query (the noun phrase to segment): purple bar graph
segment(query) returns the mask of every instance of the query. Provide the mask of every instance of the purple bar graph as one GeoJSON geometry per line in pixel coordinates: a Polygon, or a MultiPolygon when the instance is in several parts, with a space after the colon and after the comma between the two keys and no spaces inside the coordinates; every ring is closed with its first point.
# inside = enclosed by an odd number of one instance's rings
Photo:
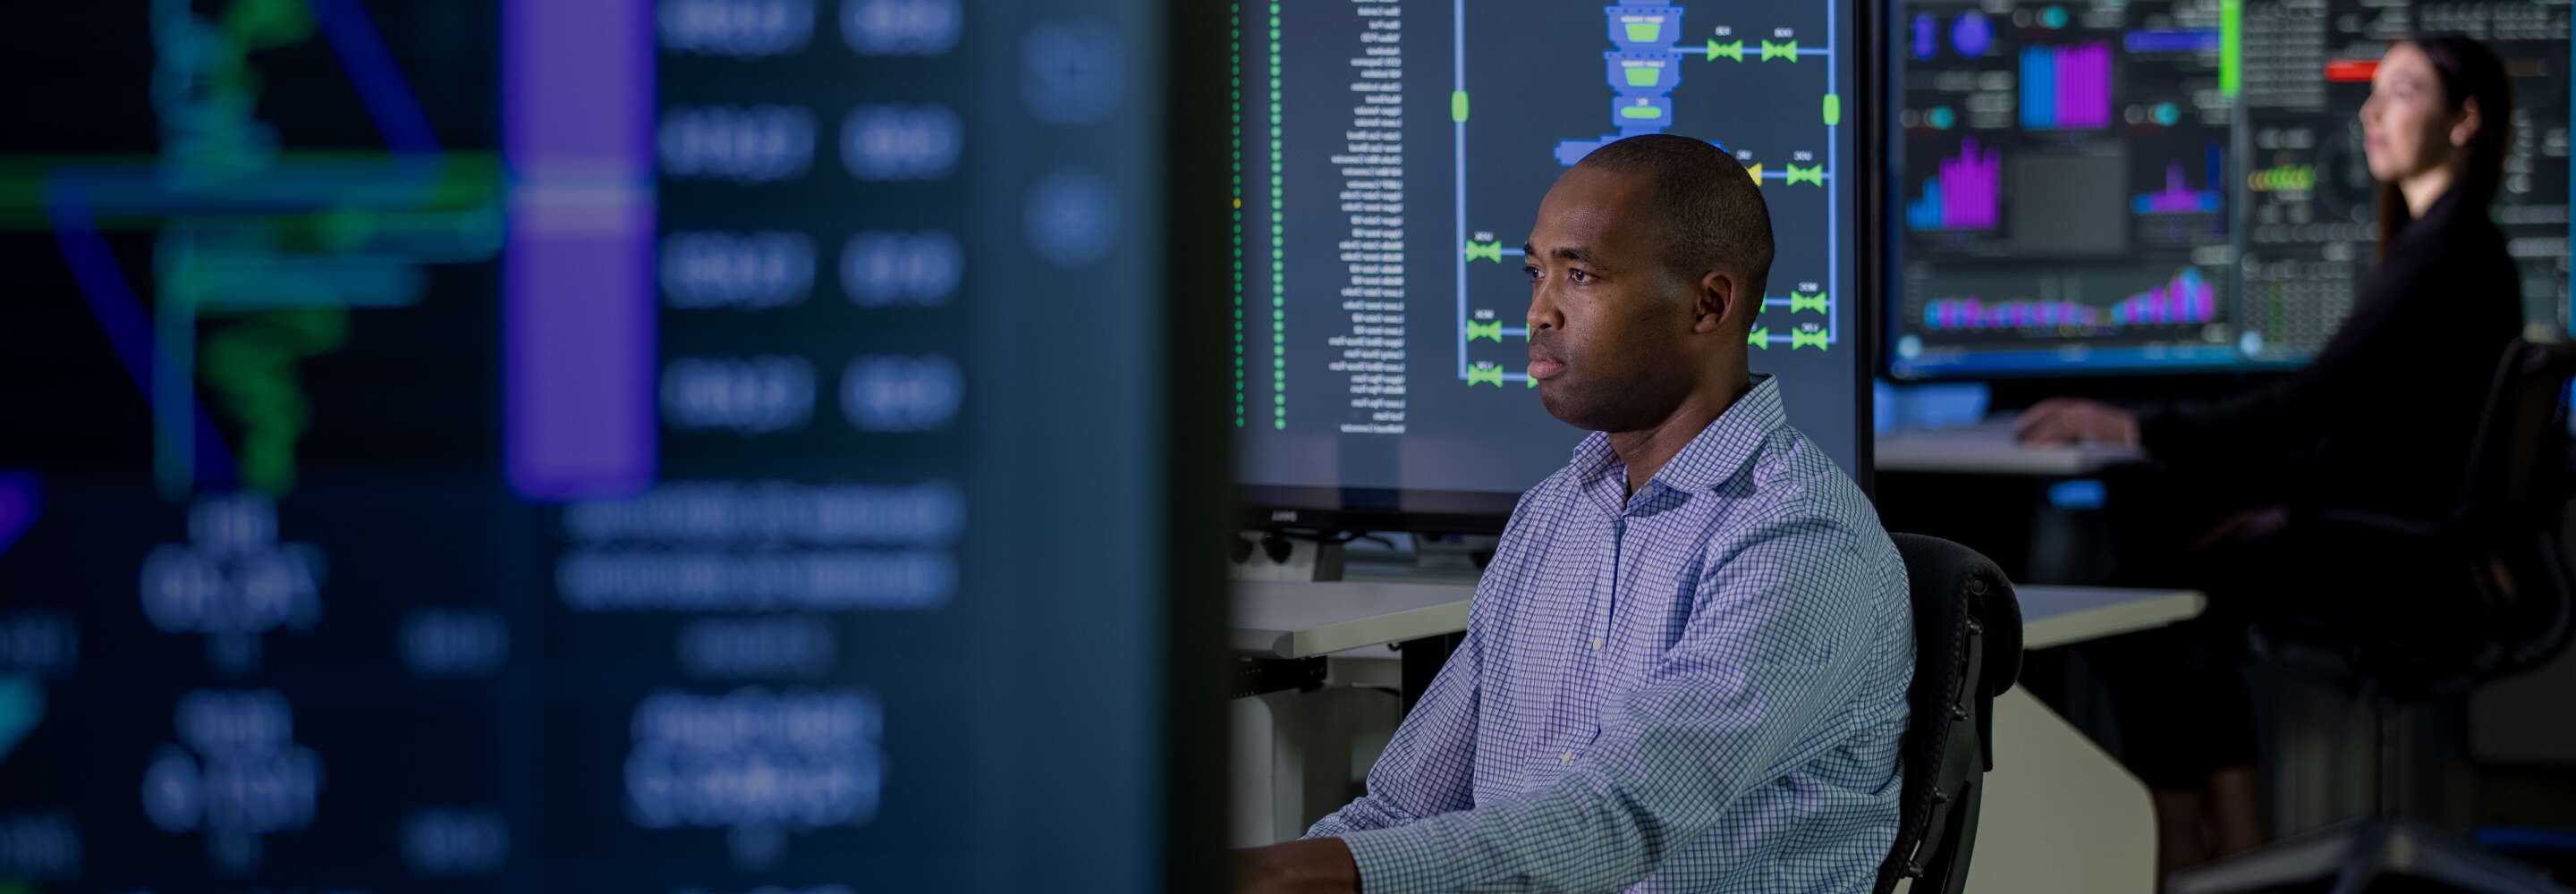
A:
{"type": "Polygon", "coordinates": [[[1991,303],[1977,297],[1939,298],[1926,303],[1924,317],[1926,328],[1936,331],[2074,327],[2091,329],[2107,326],[2150,325],[2184,325],[2206,323],[2215,319],[2215,290],[2198,268],[2184,268],[2163,284],[2128,296],[2112,306],[2107,314],[2098,308],[2071,301],[2019,300],[1991,303]]]}
{"type": "Polygon", "coordinates": [[[2118,324],[2188,324],[2205,323],[2215,319],[2215,290],[2197,268],[2185,268],[2165,283],[2125,298],[2112,308],[2112,321],[2118,324]]]}
{"type": "Polygon", "coordinates": [[[652,239],[655,212],[652,179],[653,24],[649,5],[625,0],[506,0],[504,11],[504,154],[513,179],[504,267],[504,449],[506,474],[514,490],[525,499],[553,502],[632,492],[651,483],[657,464],[653,394],[655,335],[652,239]]]}
{"type": "Polygon", "coordinates": [[[1939,159],[1935,176],[1926,182],[1921,195],[1910,203],[1907,212],[1909,226],[1918,230],[1955,229],[1992,229],[2000,224],[2000,152],[1988,149],[1983,150],[1974,139],[1963,140],[1959,155],[1939,159]]]}
{"type": "Polygon", "coordinates": [[[2111,120],[2112,64],[2108,43],[2099,41],[2070,46],[2025,48],[2021,57],[2019,94],[2021,123],[2026,130],[2107,128],[2111,120]]]}
{"type": "Polygon", "coordinates": [[[2101,313],[2096,308],[2065,301],[2016,301],[1988,304],[1982,298],[1969,297],[1935,300],[1927,303],[1926,326],[1933,330],[1981,330],[2038,327],[2096,327],[2101,325],[2101,313]]]}
{"type": "Polygon", "coordinates": [[[2222,197],[2216,188],[2222,177],[2223,157],[2219,148],[2213,145],[2207,149],[2206,174],[2210,189],[2196,189],[2190,188],[2179,159],[2168,163],[2163,191],[2133,196],[2132,208],[2138,214],[2169,214],[2215,212],[2221,209],[2222,197]]]}
{"type": "Polygon", "coordinates": [[[2144,201],[2144,209],[2150,213],[2179,213],[2202,211],[2202,193],[2190,188],[2185,180],[2179,161],[2167,166],[2165,188],[2159,192],[2140,196],[2144,201]]]}
{"type": "Polygon", "coordinates": [[[1960,155],[1940,161],[1939,172],[1944,200],[1943,211],[1943,226],[1950,229],[1991,228],[1998,224],[2000,215],[2000,153],[1993,150],[1981,151],[1975,140],[1964,140],[1960,155]]]}

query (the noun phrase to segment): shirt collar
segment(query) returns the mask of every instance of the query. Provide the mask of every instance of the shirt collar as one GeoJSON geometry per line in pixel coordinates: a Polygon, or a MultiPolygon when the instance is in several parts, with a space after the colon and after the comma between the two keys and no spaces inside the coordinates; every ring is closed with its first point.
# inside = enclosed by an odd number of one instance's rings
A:
{"type": "MultiPolygon", "coordinates": [[[[1729,480],[1748,463],[1773,432],[1787,425],[1776,376],[1756,373],[1750,390],[1707,426],[1662,467],[1646,487],[1639,490],[1641,496],[1658,485],[1686,492],[1714,489],[1729,480]]],[[[1606,433],[1594,432],[1581,441],[1572,452],[1568,468],[1587,489],[1608,475],[1624,475],[1625,467],[1610,447],[1606,433]]]]}

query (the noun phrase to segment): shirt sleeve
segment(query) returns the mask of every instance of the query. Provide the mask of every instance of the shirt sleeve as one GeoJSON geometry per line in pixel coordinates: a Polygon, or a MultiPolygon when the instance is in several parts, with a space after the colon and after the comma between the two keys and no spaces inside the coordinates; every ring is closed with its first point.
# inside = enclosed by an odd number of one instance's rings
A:
{"type": "Polygon", "coordinates": [[[1812,515],[1771,523],[1749,536],[1702,581],[1685,631],[1639,687],[1603,710],[1599,735],[1558,781],[1530,792],[1392,828],[1344,834],[1369,894],[1421,891],[1621,890],[1649,876],[1674,851],[1708,833],[1741,797],[1836,747],[1860,719],[1851,706],[1871,632],[1881,624],[1874,604],[1890,583],[1853,533],[1812,515]]]}
{"type": "MultiPolygon", "coordinates": [[[[1429,816],[1471,806],[1483,634],[1479,633],[1499,607],[1484,594],[1508,592],[1510,582],[1488,578],[1479,582],[1477,598],[1472,601],[1467,633],[1405,718],[1368,774],[1366,794],[1314,824],[1304,838],[1336,837],[1351,832],[1399,826],[1429,816]]],[[[1551,485],[1543,483],[1519,498],[1489,567],[1516,567],[1509,559],[1527,547],[1531,532],[1522,515],[1533,495],[1551,485]]]]}
{"type": "Polygon", "coordinates": [[[1367,776],[1367,793],[1315,823],[1306,834],[1307,838],[1339,836],[1350,832],[1399,826],[1430,815],[1466,808],[1471,804],[1480,644],[1473,624],[1401,725],[1367,776]]]}

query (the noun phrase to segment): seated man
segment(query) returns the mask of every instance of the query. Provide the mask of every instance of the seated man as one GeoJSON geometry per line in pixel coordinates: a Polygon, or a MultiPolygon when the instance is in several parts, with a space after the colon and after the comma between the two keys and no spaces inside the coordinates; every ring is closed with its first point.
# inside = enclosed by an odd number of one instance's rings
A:
{"type": "Polygon", "coordinates": [[[1754,183],[1734,160],[1706,142],[1659,134],[1609,143],[1563,175],[1544,199],[1526,249],[1530,372],[1551,415],[1588,431],[1567,466],[1524,495],[1478,588],[1465,636],[1371,771],[1367,794],[1317,823],[1306,840],[1242,852],[1237,864],[1244,891],[1868,892],[1896,833],[1913,645],[1905,568],[1862,493],[1814,444],[1784,422],[1782,382],[1749,374],[1747,334],[1762,304],[1773,248],[1767,209],[1754,183]]]}

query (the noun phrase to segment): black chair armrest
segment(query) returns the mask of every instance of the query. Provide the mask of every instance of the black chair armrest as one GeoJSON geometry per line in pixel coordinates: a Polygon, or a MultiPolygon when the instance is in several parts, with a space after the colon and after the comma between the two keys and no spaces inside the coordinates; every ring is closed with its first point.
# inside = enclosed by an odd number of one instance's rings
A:
{"type": "Polygon", "coordinates": [[[2453,528],[2447,524],[2364,510],[2332,508],[2303,508],[2291,510],[2285,525],[2288,529],[2304,532],[2322,532],[2329,535],[2336,530],[2431,542],[2446,540],[2454,536],[2453,528]]]}

